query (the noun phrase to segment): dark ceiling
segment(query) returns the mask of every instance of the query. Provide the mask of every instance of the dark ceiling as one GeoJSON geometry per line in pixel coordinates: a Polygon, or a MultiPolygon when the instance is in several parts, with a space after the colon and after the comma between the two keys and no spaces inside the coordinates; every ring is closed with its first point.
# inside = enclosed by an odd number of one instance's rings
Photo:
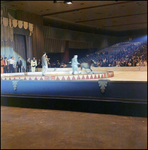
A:
{"type": "Polygon", "coordinates": [[[65,1],[59,1],[53,2],[55,1],[1,1],[1,7],[5,7],[8,9],[16,10],[20,10],[36,14],[43,16],[43,22],[45,26],[50,26],[62,28],[87,32],[101,33],[101,32],[105,34],[107,32],[111,34],[117,33],[120,34],[130,32],[128,33],[137,31],[142,32],[146,32],[147,30],[147,1],[119,1],[115,0],[117,1],[73,1],[73,4],[69,5],[65,3],[63,2],[65,1]]]}

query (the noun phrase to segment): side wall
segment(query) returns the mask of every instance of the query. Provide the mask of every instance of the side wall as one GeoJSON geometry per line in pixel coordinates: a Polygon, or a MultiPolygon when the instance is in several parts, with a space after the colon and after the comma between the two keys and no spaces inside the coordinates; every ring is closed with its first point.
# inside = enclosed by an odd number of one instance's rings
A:
{"type": "MultiPolygon", "coordinates": [[[[94,48],[101,49],[112,45],[119,42],[128,41],[129,39],[129,37],[121,37],[105,35],[90,33],[83,32],[77,31],[68,30],[64,29],[57,28],[46,26],[44,26],[43,29],[43,33],[44,37],[57,38],[57,39],[68,40],[80,41],[87,42],[92,42],[93,44],[92,43],[92,48],[94,48]]],[[[73,48],[75,47],[70,47],[73,48]]]]}

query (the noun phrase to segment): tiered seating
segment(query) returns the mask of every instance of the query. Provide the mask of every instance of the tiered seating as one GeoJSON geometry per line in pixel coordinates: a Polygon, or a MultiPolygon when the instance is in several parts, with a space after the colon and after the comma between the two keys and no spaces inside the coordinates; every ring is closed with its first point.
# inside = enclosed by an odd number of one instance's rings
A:
{"type": "MultiPolygon", "coordinates": [[[[107,60],[107,62],[105,66],[108,66],[110,63],[110,67],[111,66],[115,66],[117,61],[131,61],[132,56],[136,54],[139,50],[141,46],[142,47],[145,43],[147,45],[147,41],[146,43],[144,42],[120,42],[122,43],[118,43],[111,46],[95,52],[96,53],[92,53],[84,57],[79,60],[80,63],[84,62],[88,62],[91,59],[95,60],[97,62],[101,63],[107,60]],[[113,62],[113,65],[112,64],[113,62]]],[[[147,46],[145,47],[147,48],[147,46]]]]}

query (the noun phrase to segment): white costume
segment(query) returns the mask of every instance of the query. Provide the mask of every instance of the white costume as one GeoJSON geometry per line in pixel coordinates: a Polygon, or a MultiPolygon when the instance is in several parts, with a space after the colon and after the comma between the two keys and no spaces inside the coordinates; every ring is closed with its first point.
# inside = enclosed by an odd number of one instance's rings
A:
{"type": "Polygon", "coordinates": [[[48,66],[47,62],[47,58],[45,57],[46,53],[44,53],[42,57],[42,76],[45,76],[45,74],[47,71],[48,66]]]}
{"type": "Polygon", "coordinates": [[[34,72],[35,72],[35,71],[37,64],[37,60],[31,60],[31,71],[34,72]]]}
{"type": "Polygon", "coordinates": [[[71,63],[72,69],[73,71],[72,72],[73,76],[75,71],[76,71],[80,74],[78,67],[79,66],[77,65],[81,63],[78,63],[78,62],[77,59],[78,56],[77,55],[73,55],[75,56],[73,57],[71,63]]]}

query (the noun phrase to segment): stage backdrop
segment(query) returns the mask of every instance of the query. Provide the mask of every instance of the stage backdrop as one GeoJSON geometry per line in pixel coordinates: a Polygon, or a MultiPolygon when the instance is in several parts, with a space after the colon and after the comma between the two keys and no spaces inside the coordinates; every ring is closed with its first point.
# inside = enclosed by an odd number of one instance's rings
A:
{"type": "MultiPolygon", "coordinates": [[[[3,58],[3,60],[6,56],[8,60],[9,59],[13,56],[16,59],[14,60],[18,60],[18,57],[20,57],[22,61],[22,71],[24,72],[26,69],[26,63],[27,57],[30,57],[32,60],[32,34],[30,29],[30,25],[34,25],[32,24],[29,25],[29,24],[27,21],[25,25],[25,22],[16,20],[17,19],[12,18],[9,16],[11,18],[1,17],[1,54],[3,58]]],[[[16,68],[16,63],[14,67],[16,68]]]]}

